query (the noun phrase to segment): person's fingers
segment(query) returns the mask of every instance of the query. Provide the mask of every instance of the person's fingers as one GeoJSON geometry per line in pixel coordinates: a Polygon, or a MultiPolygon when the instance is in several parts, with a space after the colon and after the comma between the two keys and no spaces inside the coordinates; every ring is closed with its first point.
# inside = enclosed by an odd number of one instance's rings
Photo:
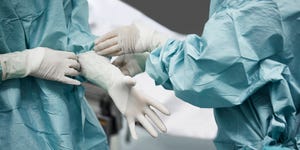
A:
{"type": "Polygon", "coordinates": [[[112,38],[116,37],[118,34],[119,33],[115,30],[110,32],[109,32],[98,38],[94,41],[95,45],[99,44],[99,43],[112,38]]]}
{"type": "Polygon", "coordinates": [[[111,56],[118,56],[126,54],[124,52],[120,47],[119,51],[114,52],[108,55],[111,56]]]}
{"type": "Polygon", "coordinates": [[[62,80],[61,78],[61,82],[68,84],[75,85],[79,85],[82,83],[79,81],[65,76],[62,80]]]}
{"type": "Polygon", "coordinates": [[[159,102],[158,101],[147,98],[146,98],[148,103],[151,104],[149,105],[156,109],[160,111],[161,112],[166,115],[170,115],[170,113],[168,109],[162,104],[159,102]]]}
{"type": "Polygon", "coordinates": [[[153,122],[162,132],[166,132],[167,130],[166,126],[164,124],[160,118],[158,116],[153,110],[150,109],[152,108],[148,108],[145,110],[145,114],[149,117],[149,119],[153,121],[153,122]]]}
{"type": "Polygon", "coordinates": [[[157,137],[158,135],[158,134],[155,130],[151,124],[151,123],[145,118],[146,117],[141,114],[137,116],[137,119],[142,125],[146,130],[152,137],[157,137]]]}
{"type": "Polygon", "coordinates": [[[62,51],[61,52],[65,54],[62,54],[66,56],[66,58],[71,59],[77,60],[78,58],[76,54],[72,52],[62,51]]]}
{"type": "Polygon", "coordinates": [[[80,74],[81,73],[73,68],[68,68],[65,73],[65,75],[74,76],[76,76],[80,74]]]}
{"type": "Polygon", "coordinates": [[[127,120],[130,132],[133,138],[134,139],[138,139],[138,138],[135,128],[135,120],[132,118],[127,118],[127,120]]]}
{"type": "Polygon", "coordinates": [[[118,44],[118,38],[116,37],[109,39],[105,41],[101,42],[94,46],[94,49],[97,53],[97,51],[101,51],[116,45],[118,44]]]}
{"type": "Polygon", "coordinates": [[[100,51],[97,51],[97,52],[98,55],[102,55],[106,56],[107,55],[112,56],[116,56],[111,54],[119,54],[120,51],[122,51],[120,47],[118,46],[120,45],[115,45],[113,46],[112,46],[108,48],[104,49],[100,51]]]}
{"type": "Polygon", "coordinates": [[[69,67],[72,68],[73,68],[79,71],[80,69],[80,63],[76,60],[72,59],[68,59],[67,62],[69,67]]]}

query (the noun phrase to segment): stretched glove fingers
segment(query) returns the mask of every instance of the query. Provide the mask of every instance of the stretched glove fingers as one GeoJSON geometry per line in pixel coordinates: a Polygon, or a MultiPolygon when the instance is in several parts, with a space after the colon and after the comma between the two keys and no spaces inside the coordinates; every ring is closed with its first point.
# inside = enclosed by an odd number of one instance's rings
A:
{"type": "Polygon", "coordinates": [[[73,68],[77,70],[80,70],[80,64],[77,60],[71,59],[66,60],[68,61],[68,66],[71,68],[73,68]]]}
{"type": "Polygon", "coordinates": [[[105,34],[99,38],[96,39],[94,43],[95,43],[95,45],[99,44],[99,43],[104,41],[115,37],[118,36],[118,32],[115,30],[110,32],[109,32],[105,34]]]}
{"type": "Polygon", "coordinates": [[[108,39],[95,45],[94,48],[95,51],[101,51],[108,48],[118,44],[118,37],[114,37],[110,39],[108,39]]]}
{"type": "Polygon", "coordinates": [[[117,45],[114,45],[112,46],[99,51],[97,51],[98,56],[99,55],[108,56],[118,56],[123,54],[123,53],[120,47],[118,46],[120,45],[115,44],[117,45]]]}
{"type": "Polygon", "coordinates": [[[112,56],[119,56],[125,54],[124,51],[123,52],[120,48],[119,51],[114,52],[109,55],[112,56]]]}
{"type": "Polygon", "coordinates": [[[162,113],[166,115],[170,115],[170,113],[168,109],[162,104],[159,102],[158,101],[147,98],[146,99],[146,100],[149,104],[150,106],[158,110],[162,113]]]}
{"type": "Polygon", "coordinates": [[[138,139],[138,138],[135,128],[135,120],[132,118],[127,118],[127,120],[130,132],[133,138],[134,139],[138,139]]]}
{"type": "Polygon", "coordinates": [[[166,127],[162,121],[158,116],[153,110],[150,109],[152,108],[149,108],[145,110],[145,114],[149,117],[149,119],[153,121],[153,122],[162,132],[166,132],[167,131],[166,127]]]}
{"type": "Polygon", "coordinates": [[[157,137],[158,135],[158,134],[153,127],[150,122],[146,119],[144,115],[141,114],[137,116],[137,120],[139,121],[149,134],[153,137],[157,137]]]}
{"type": "Polygon", "coordinates": [[[66,77],[63,77],[60,81],[67,84],[75,85],[79,85],[82,83],[79,81],[71,78],[64,76],[66,77]]]}
{"type": "Polygon", "coordinates": [[[81,73],[73,68],[69,68],[65,71],[65,75],[72,76],[76,76],[80,74],[81,73]]]}

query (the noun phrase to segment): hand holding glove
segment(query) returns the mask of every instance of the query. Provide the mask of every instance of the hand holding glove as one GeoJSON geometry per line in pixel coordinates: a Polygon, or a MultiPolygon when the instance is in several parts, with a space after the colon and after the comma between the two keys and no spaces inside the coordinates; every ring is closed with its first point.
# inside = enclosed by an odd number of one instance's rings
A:
{"type": "Polygon", "coordinates": [[[119,56],[113,61],[113,65],[117,66],[121,71],[123,74],[128,75],[132,77],[136,75],[137,74],[141,73],[145,71],[145,66],[146,60],[149,55],[149,53],[145,52],[146,53],[127,54],[119,56]]]}
{"type": "Polygon", "coordinates": [[[153,29],[148,28],[145,26],[141,24],[132,24],[132,25],[120,27],[108,33],[97,39],[96,38],[95,45],[94,50],[95,50],[97,54],[107,56],[114,56],[131,53],[141,53],[147,51],[151,51],[156,48],[162,45],[167,41],[167,37],[161,34],[153,29]]]}
{"type": "Polygon", "coordinates": [[[40,47],[23,51],[5,54],[0,54],[0,62],[3,70],[2,79],[3,80],[14,78],[20,78],[25,77],[29,75],[40,78],[49,80],[58,81],[68,84],[78,85],[81,83],[77,80],[73,79],[67,76],[75,76],[79,75],[80,64],[77,61],[77,57],[74,53],[70,52],[54,50],[48,48],[40,47]]]}
{"type": "Polygon", "coordinates": [[[152,125],[145,116],[147,116],[160,130],[164,132],[166,131],[166,127],[152,108],[154,108],[167,115],[169,114],[168,110],[164,106],[158,102],[146,97],[135,87],[135,79],[123,75],[120,70],[111,64],[108,59],[102,56],[97,55],[95,52],[91,51],[79,55],[79,61],[81,65],[81,69],[82,75],[88,79],[91,82],[107,90],[109,94],[112,98],[117,107],[124,116],[126,117],[132,137],[137,140],[137,135],[135,129],[135,120],[139,121],[143,126],[153,137],[157,137],[157,133],[152,125]]]}

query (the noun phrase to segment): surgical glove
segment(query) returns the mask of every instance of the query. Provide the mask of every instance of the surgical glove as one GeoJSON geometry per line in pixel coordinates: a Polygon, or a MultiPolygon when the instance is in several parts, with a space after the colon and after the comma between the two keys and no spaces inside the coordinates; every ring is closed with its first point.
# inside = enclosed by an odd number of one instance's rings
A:
{"type": "Polygon", "coordinates": [[[136,75],[137,74],[141,73],[145,71],[145,66],[146,60],[149,55],[149,53],[145,52],[146,53],[128,54],[122,55],[117,57],[113,62],[113,65],[117,66],[122,72],[123,74],[128,75],[132,77],[136,75]]]}
{"type": "Polygon", "coordinates": [[[77,57],[74,53],[70,52],[54,50],[47,48],[41,47],[37,47],[37,48],[25,50],[25,51],[3,54],[0,55],[0,60],[3,71],[2,80],[5,80],[15,78],[20,78],[25,77],[29,75],[40,78],[50,80],[62,82],[68,84],[78,85],[81,83],[77,80],[73,79],[67,76],[75,76],[79,75],[80,65],[77,61],[77,57]]]}
{"type": "Polygon", "coordinates": [[[151,51],[156,48],[162,45],[167,41],[168,37],[158,32],[153,29],[147,28],[145,25],[141,24],[132,24],[132,25],[120,27],[110,32],[95,40],[95,45],[94,50],[98,53],[96,54],[107,56],[114,56],[131,53],[141,53],[147,51],[151,51]]]}
{"type": "Polygon", "coordinates": [[[168,109],[158,102],[148,98],[138,90],[135,86],[135,80],[127,76],[124,76],[118,68],[112,65],[108,59],[102,56],[97,55],[94,51],[90,51],[79,55],[79,61],[81,65],[81,74],[91,82],[107,90],[117,107],[127,120],[131,134],[134,139],[137,139],[137,135],[135,129],[135,120],[139,121],[143,126],[153,137],[157,137],[157,133],[152,125],[145,116],[147,116],[154,124],[159,129],[164,132],[166,132],[166,127],[153,109],[154,108],[167,115],[169,114],[168,109]]]}

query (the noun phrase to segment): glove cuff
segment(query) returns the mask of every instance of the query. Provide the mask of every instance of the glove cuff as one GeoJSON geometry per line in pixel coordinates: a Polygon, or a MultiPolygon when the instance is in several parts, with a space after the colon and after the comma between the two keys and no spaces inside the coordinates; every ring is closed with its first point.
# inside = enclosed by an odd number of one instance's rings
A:
{"type": "Polygon", "coordinates": [[[28,51],[23,51],[21,52],[15,52],[6,54],[2,54],[0,57],[0,61],[2,68],[2,80],[5,80],[15,78],[20,78],[24,77],[28,75],[30,71],[30,67],[28,66],[28,62],[37,59],[35,58],[29,58],[28,55],[29,54],[28,51]]]}
{"type": "Polygon", "coordinates": [[[3,70],[2,73],[2,80],[5,80],[15,78],[20,78],[28,76],[29,74],[35,70],[39,70],[38,69],[43,59],[44,53],[44,49],[38,48],[33,49],[25,50],[21,52],[17,52],[6,54],[2,54],[0,57],[0,62],[3,70]]]}
{"type": "Polygon", "coordinates": [[[123,76],[120,70],[111,64],[109,60],[105,57],[97,55],[94,51],[90,51],[78,55],[79,61],[81,65],[81,74],[91,82],[105,89],[106,90],[113,85],[116,80],[122,76],[123,76]]]}
{"type": "Polygon", "coordinates": [[[145,25],[141,23],[134,23],[133,25],[137,27],[140,36],[138,41],[137,42],[137,47],[144,47],[142,48],[149,52],[150,52],[156,48],[165,44],[169,37],[153,29],[149,28],[145,25]]]}
{"type": "Polygon", "coordinates": [[[41,47],[37,47],[39,48],[30,49],[25,51],[27,54],[28,52],[28,59],[27,63],[28,67],[27,72],[28,75],[33,75],[34,77],[34,73],[38,71],[43,60],[46,52],[45,48],[41,47]]]}

